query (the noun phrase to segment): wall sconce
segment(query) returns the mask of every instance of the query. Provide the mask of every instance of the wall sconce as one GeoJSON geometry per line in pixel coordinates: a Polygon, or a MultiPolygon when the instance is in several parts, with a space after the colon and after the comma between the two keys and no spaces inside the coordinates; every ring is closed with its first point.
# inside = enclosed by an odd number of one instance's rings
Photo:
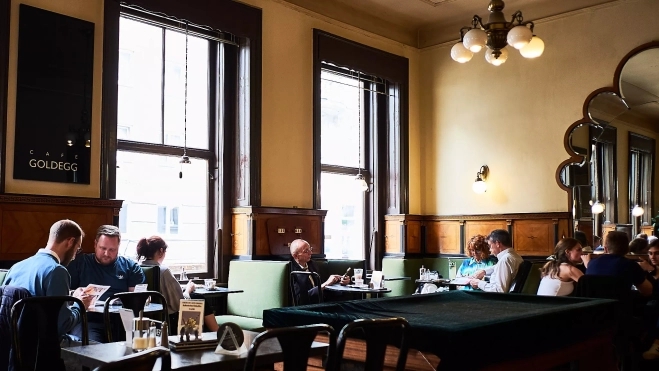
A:
{"type": "Polygon", "coordinates": [[[473,191],[478,194],[481,194],[487,191],[487,185],[485,181],[485,180],[489,171],[489,169],[487,165],[486,165],[481,166],[481,167],[477,173],[477,177],[472,186],[473,191]]]}
{"type": "Polygon", "coordinates": [[[591,212],[594,214],[599,214],[603,213],[605,208],[604,204],[600,203],[599,201],[595,201],[593,204],[591,200],[592,207],[591,205],[591,212]]]}
{"type": "Polygon", "coordinates": [[[639,217],[643,215],[644,213],[644,208],[638,205],[636,205],[631,209],[632,216],[637,217],[639,217]]]}
{"type": "Polygon", "coordinates": [[[364,177],[361,173],[358,173],[355,177],[355,181],[357,189],[361,191],[365,192],[369,191],[369,187],[364,177]]]}

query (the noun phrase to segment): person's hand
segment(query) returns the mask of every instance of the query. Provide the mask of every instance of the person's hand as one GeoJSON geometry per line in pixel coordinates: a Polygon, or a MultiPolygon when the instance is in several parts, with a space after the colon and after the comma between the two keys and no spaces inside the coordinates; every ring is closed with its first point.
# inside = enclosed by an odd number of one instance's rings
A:
{"type": "Polygon", "coordinates": [[[196,289],[196,287],[193,281],[191,279],[186,285],[185,291],[189,294],[195,291],[196,289]]]}
{"type": "Polygon", "coordinates": [[[645,261],[642,260],[638,262],[639,265],[644,271],[649,272],[653,271],[655,269],[652,265],[645,261]]]}
{"type": "Polygon", "coordinates": [[[589,263],[591,259],[591,254],[584,254],[586,255],[581,255],[581,258],[585,267],[587,268],[589,263]]]}
{"type": "MultiPolygon", "coordinates": [[[[480,282],[482,281],[479,279],[473,279],[470,281],[470,285],[474,288],[478,288],[479,281],[480,282]]],[[[483,272],[484,274],[484,271],[483,272]]]]}
{"type": "Polygon", "coordinates": [[[351,283],[351,277],[346,275],[347,276],[341,276],[340,283],[342,285],[347,285],[351,283]]]}
{"type": "Polygon", "coordinates": [[[486,273],[484,269],[483,271],[482,269],[475,272],[474,273],[471,277],[472,277],[477,280],[480,280],[484,278],[486,273]]]}
{"type": "Polygon", "coordinates": [[[95,298],[91,295],[88,295],[84,293],[82,288],[77,288],[74,292],[72,296],[79,299],[83,302],[84,307],[87,308],[91,306],[93,298],[95,298]]]}

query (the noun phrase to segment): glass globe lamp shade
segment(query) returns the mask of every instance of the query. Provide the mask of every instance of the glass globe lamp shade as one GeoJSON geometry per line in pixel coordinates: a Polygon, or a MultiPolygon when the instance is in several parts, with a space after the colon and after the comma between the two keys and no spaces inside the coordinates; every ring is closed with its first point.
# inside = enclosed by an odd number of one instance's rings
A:
{"type": "Polygon", "coordinates": [[[487,185],[486,182],[479,178],[472,184],[472,188],[475,193],[480,194],[484,193],[487,189],[487,185]]]}
{"type": "Polygon", "coordinates": [[[639,217],[643,215],[644,214],[644,210],[641,206],[637,205],[635,205],[632,210],[631,212],[633,217],[639,217]]]}
{"type": "Polygon", "coordinates": [[[488,48],[485,55],[485,58],[487,62],[495,66],[498,66],[506,62],[508,56],[508,52],[506,48],[504,48],[500,50],[501,54],[497,59],[493,54],[494,50],[488,48]]]}
{"type": "Polygon", "coordinates": [[[516,49],[521,49],[527,45],[532,40],[533,36],[532,32],[529,28],[525,26],[520,25],[515,27],[514,27],[508,32],[507,37],[507,43],[516,49]]]}
{"type": "Polygon", "coordinates": [[[451,55],[452,59],[460,63],[465,63],[471,60],[473,56],[473,52],[466,48],[462,42],[459,42],[454,45],[451,50],[451,55]]]}
{"type": "Polygon", "coordinates": [[[530,42],[520,50],[520,53],[523,57],[533,59],[531,58],[536,58],[542,55],[544,51],[544,43],[541,39],[536,36],[533,36],[530,42]]]}
{"type": "Polygon", "coordinates": [[[487,34],[482,29],[476,28],[471,30],[466,33],[463,39],[464,46],[471,51],[475,53],[479,52],[486,45],[487,39],[487,34]]]}
{"type": "Polygon", "coordinates": [[[591,206],[591,210],[593,214],[601,214],[604,210],[604,205],[598,201],[591,206]]]}
{"type": "Polygon", "coordinates": [[[368,185],[365,180],[365,179],[361,173],[356,175],[355,180],[357,189],[363,192],[369,191],[368,190],[368,185]]]}

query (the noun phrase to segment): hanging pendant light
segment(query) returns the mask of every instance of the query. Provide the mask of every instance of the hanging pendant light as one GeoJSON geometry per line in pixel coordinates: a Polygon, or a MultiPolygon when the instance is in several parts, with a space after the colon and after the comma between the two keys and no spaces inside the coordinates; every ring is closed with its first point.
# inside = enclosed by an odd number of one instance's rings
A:
{"type": "Polygon", "coordinates": [[[184,87],[184,151],[179,161],[181,168],[179,174],[179,178],[182,178],[183,165],[187,164],[191,164],[190,158],[187,155],[187,110],[188,88],[188,42],[189,44],[188,35],[188,23],[186,20],[185,29],[185,64],[184,87]]]}
{"type": "Polygon", "coordinates": [[[355,177],[356,187],[361,191],[366,192],[369,188],[367,183],[364,177],[361,173],[361,78],[361,74],[362,73],[358,72],[358,82],[357,86],[358,96],[358,173],[355,177]]]}

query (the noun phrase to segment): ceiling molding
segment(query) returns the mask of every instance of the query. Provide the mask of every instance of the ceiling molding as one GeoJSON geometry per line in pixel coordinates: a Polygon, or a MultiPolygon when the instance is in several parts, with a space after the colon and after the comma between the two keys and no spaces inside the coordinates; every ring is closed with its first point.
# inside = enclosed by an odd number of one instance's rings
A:
{"type": "Polygon", "coordinates": [[[429,5],[435,7],[448,3],[453,2],[458,0],[418,0],[429,5]]]}

